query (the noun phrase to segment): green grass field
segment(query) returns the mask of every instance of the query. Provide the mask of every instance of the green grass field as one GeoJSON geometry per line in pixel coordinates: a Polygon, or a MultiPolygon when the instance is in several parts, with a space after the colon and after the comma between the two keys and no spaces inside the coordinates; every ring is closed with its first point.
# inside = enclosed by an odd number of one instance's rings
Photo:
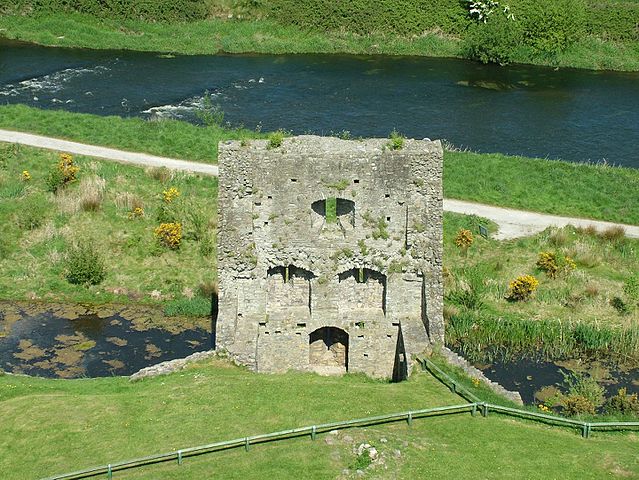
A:
{"type": "MultiPolygon", "coordinates": [[[[0,452],[0,468],[4,479],[38,478],[71,470],[243,436],[318,423],[422,408],[463,403],[428,374],[417,374],[407,382],[392,384],[368,379],[362,376],[322,377],[310,374],[258,375],[216,360],[170,375],[130,384],[125,377],[66,381],[6,376],[0,378],[0,452]]],[[[492,478],[636,478],[639,472],[636,450],[639,437],[636,433],[618,434],[595,433],[591,439],[581,439],[579,432],[490,415],[486,418],[458,415],[416,420],[411,428],[403,423],[342,431],[329,445],[324,434],[314,442],[305,438],[251,447],[250,452],[236,450],[186,459],[182,468],[173,463],[116,473],[113,478],[300,478],[350,478],[359,464],[352,449],[361,443],[370,443],[380,451],[386,465],[366,469],[365,478],[419,478],[429,474],[442,479],[486,478],[488,471],[492,478]]]]}
{"type": "MultiPolygon", "coordinates": [[[[444,159],[444,192],[446,197],[535,211],[633,224],[639,224],[639,171],[635,169],[596,165],[587,165],[551,160],[535,159],[497,154],[483,154],[468,152],[446,151],[444,159]]],[[[215,164],[217,157],[217,143],[222,140],[265,136],[248,130],[238,130],[215,127],[199,127],[185,122],[172,120],[150,121],[135,118],[107,117],[58,111],[49,111],[17,105],[0,107],[0,128],[36,133],[83,142],[215,164]]]]}

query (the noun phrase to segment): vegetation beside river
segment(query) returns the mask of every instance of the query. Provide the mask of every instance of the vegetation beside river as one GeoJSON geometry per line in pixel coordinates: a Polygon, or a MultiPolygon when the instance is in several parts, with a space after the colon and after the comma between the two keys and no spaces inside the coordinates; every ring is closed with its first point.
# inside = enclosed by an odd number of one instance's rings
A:
{"type": "Polygon", "coordinates": [[[562,67],[634,71],[639,70],[639,4],[628,0],[546,0],[542,1],[516,0],[497,2],[460,2],[453,0],[440,0],[426,3],[413,0],[359,0],[354,2],[271,0],[209,0],[185,2],[158,0],[141,3],[133,0],[108,3],[91,0],[63,1],[0,0],[0,36],[55,46],[140,50],[189,54],[238,53],[334,53],[412,55],[458,57],[497,63],[524,63],[562,67]]]}
{"type": "MultiPolygon", "coordinates": [[[[527,158],[518,156],[460,151],[449,148],[444,155],[444,191],[446,197],[520,209],[639,225],[639,170],[600,164],[581,164],[552,160],[527,158]]],[[[93,144],[200,162],[217,163],[217,142],[230,139],[264,138],[266,134],[215,125],[198,126],[182,121],[164,119],[151,121],[136,118],[108,117],[32,108],[20,105],[0,106],[0,128],[28,132],[93,144]]]]}
{"type": "MultiPolygon", "coordinates": [[[[409,410],[464,403],[430,375],[417,373],[407,381],[395,384],[372,380],[359,375],[328,377],[296,372],[278,375],[257,375],[223,361],[211,360],[174,374],[130,383],[127,378],[104,378],[73,380],[56,380],[0,375],[0,469],[5,480],[43,477],[152,454],[290,428],[409,410]]],[[[362,468],[370,477],[419,478],[426,472],[439,479],[484,478],[487,471],[498,477],[526,478],[596,479],[620,475],[629,477],[637,473],[637,433],[593,433],[590,439],[582,439],[578,431],[501,417],[493,413],[487,416],[446,415],[414,420],[410,427],[405,422],[344,430],[339,435],[322,434],[313,442],[309,437],[251,446],[249,453],[240,448],[185,459],[182,466],[173,461],[126,471],[125,478],[197,479],[206,478],[278,479],[299,478],[317,479],[358,477],[356,470],[362,468]],[[386,464],[367,468],[370,462],[353,451],[363,442],[374,446],[386,464]]],[[[468,384],[471,391],[493,402],[500,402],[486,395],[486,389],[468,384]]]]}

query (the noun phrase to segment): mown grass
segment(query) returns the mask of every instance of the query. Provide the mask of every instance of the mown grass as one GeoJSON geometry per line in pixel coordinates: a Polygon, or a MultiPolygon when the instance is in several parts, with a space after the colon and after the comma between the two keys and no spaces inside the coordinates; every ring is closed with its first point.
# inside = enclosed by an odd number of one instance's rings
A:
{"type": "MultiPolygon", "coordinates": [[[[639,170],[601,165],[590,165],[496,154],[481,154],[469,152],[446,151],[444,158],[444,192],[446,197],[535,211],[633,224],[639,224],[639,170]]],[[[217,159],[217,143],[224,140],[267,136],[252,131],[196,126],[186,122],[174,120],[148,121],[136,118],[102,117],[95,115],[43,110],[18,105],[0,107],[0,128],[4,128],[41,134],[83,142],[190,160],[215,163],[217,159]]]]}
{"type": "Polygon", "coordinates": [[[215,254],[217,178],[173,172],[161,169],[145,169],[80,157],[74,159],[80,169],[77,181],[53,194],[47,190],[46,179],[49,171],[56,167],[58,155],[54,152],[13,145],[0,144],[0,222],[5,227],[0,234],[0,299],[35,299],[93,303],[116,302],[170,302],[167,306],[174,314],[189,313],[210,313],[210,284],[216,279],[215,254]],[[106,263],[107,276],[100,285],[88,287],[70,284],[65,277],[66,257],[70,247],[77,243],[92,244],[106,263]],[[170,205],[183,228],[182,244],[177,251],[158,246],[153,230],[164,220],[160,218],[166,205],[161,192],[172,187],[177,188],[181,195],[170,205]],[[96,202],[83,200],[85,179],[102,179],[105,185],[102,199],[96,202]],[[145,214],[132,218],[132,209],[140,205],[145,214]],[[21,173],[26,170],[31,174],[31,180],[23,181],[21,173]]]}
{"type": "Polygon", "coordinates": [[[532,237],[503,242],[476,237],[475,242],[465,254],[454,243],[455,234],[461,228],[476,229],[481,220],[446,213],[444,225],[444,253],[447,332],[447,341],[473,360],[535,356],[558,358],[590,356],[630,363],[639,363],[639,302],[624,291],[624,286],[639,269],[639,241],[620,237],[599,235],[591,231],[567,227],[563,229],[550,229],[532,237]],[[506,299],[509,282],[518,275],[533,274],[541,283],[531,300],[512,303],[506,299]],[[570,257],[576,262],[575,269],[552,278],[536,266],[538,256],[543,250],[570,257]],[[617,296],[628,306],[628,312],[621,312],[610,302],[617,296]]]}
{"type": "MultiPolygon", "coordinates": [[[[0,16],[0,34],[8,38],[34,42],[42,45],[102,49],[121,49],[189,54],[244,53],[292,54],[301,53],[333,53],[411,55],[438,57],[463,57],[463,43],[455,36],[429,32],[412,36],[400,36],[393,34],[375,34],[361,35],[337,31],[325,32],[311,31],[292,26],[282,25],[266,19],[252,20],[228,20],[216,18],[194,22],[165,24],[139,21],[98,18],[76,13],[55,13],[39,16],[0,16]]],[[[512,54],[515,62],[522,63],[605,70],[639,71],[639,42],[618,42],[590,37],[583,37],[564,51],[550,58],[533,54],[530,49],[520,48],[512,54]]]]}
{"type": "MultiPolygon", "coordinates": [[[[125,377],[66,381],[7,376],[0,377],[0,469],[7,480],[41,477],[85,467],[227,439],[293,427],[399,411],[460,403],[459,399],[428,374],[417,374],[408,381],[397,384],[375,381],[359,375],[320,377],[312,374],[258,375],[215,359],[172,375],[130,383],[125,377]]],[[[578,432],[493,416],[485,418],[461,415],[415,420],[411,428],[403,423],[348,430],[326,442],[327,435],[321,435],[316,442],[306,438],[255,446],[247,453],[240,449],[187,459],[180,468],[175,462],[118,473],[118,478],[299,478],[301,471],[304,478],[350,478],[358,461],[352,449],[363,442],[377,447],[387,466],[366,470],[366,478],[420,478],[427,472],[443,479],[483,478],[488,471],[500,478],[600,478],[621,472],[630,477],[639,473],[636,451],[637,434],[597,434],[585,441],[578,432]]]]}

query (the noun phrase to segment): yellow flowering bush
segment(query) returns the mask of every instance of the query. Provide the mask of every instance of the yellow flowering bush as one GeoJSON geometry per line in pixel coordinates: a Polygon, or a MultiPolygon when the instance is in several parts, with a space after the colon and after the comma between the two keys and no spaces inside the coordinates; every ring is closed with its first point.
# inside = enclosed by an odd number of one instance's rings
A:
{"type": "Polygon", "coordinates": [[[540,410],[545,413],[552,413],[552,409],[547,406],[548,405],[543,404],[539,404],[538,406],[539,410],[540,410]]]}
{"type": "Polygon", "coordinates": [[[59,158],[58,166],[58,170],[62,173],[63,183],[69,183],[75,180],[80,169],[81,168],[74,164],[73,155],[66,153],[61,153],[59,158]]]}
{"type": "Polygon", "coordinates": [[[544,251],[539,253],[538,259],[536,265],[539,269],[545,272],[551,278],[556,278],[559,273],[567,274],[576,268],[576,264],[571,257],[559,255],[554,252],[548,251],[544,251]]]}
{"type": "Polygon", "coordinates": [[[464,229],[460,229],[457,234],[455,238],[455,245],[460,248],[464,250],[468,249],[474,242],[474,238],[470,230],[464,229]]]}
{"type": "Polygon", "coordinates": [[[164,202],[168,203],[172,203],[176,198],[180,196],[180,192],[174,187],[172,187],[167,190],[163,191],[163,198],[164,202]]]}
{"type": "Polygon", "coordinates": [[[171,223],[162,223],[155,229],[154,234],[159,243],[168,248],[173,249],[177,249],[180,247],[182,236],[182,224],[173,222],[171,223]]]}
{"type": "Polygon", "coordinates": [[[28,170],[24,170],[21,175],[21,179],[26,182],[31,180],[33,178],[28,170]]]}
{"type": "Polygon", "coordinates": [[[129,213],[129,218],[133,219],[136,218],[140,218],[144,217],[144,210],[143,208],[138,206],[138,207],[133,208],[129,213]]]}
{"type": "Polygon", "coordinates": [[[505,298],[511,301],[524,301],[529,299],[538,287],[539,283],[535,277],[531,275],[522,275],[510,282],[508,291],[505,298]]]}

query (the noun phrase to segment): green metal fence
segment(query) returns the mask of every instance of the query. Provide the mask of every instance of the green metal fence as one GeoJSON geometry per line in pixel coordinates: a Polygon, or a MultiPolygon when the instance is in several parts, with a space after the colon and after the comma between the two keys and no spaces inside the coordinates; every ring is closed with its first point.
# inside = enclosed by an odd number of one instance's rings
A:
{"type": "Polygon", "coordinates": [[[583,437],[588,438],[592,430],[603,430],[639,428],[639,422],[586,422],[483,402],[459,382],[446,373],[429,359],[420,359],[419,363],[423,369],[428,371],[452,391],[470,403],[416,410],[308,426],[264,434],[243,437],[231,440],[177,450],[172,452],[147,456],[49,477],[44,480],[67,480],[88,478],[104,474],[108,480],[112,480],[114,472],[165,462],[175,462],[180,466],[187,457],[242,447],[249,452],[251,445],[307,436],[315,440],[318,434],[328,431],[386,423],[404,421],[409,425],[416,419],[434,416],[469,413],[474,416],[479,412],[484,418],[491,412],[522,418],[554,425],[561,425],[580,429],[583,437]]]}

